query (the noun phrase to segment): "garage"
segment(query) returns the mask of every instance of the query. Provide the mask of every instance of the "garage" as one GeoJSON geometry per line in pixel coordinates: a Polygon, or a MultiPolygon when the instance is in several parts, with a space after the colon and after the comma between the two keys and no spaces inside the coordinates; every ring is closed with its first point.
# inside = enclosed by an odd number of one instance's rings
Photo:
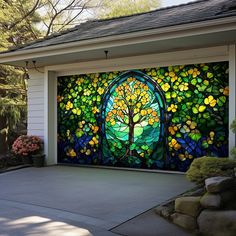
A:
{"type": "Polygon", "coordinates": [[[165,170],[186,171],[193,160],[201,156],[222,157],[231,157],[230,151],[235,145],[235,134],[228,128],[236,116],[235,98],[236,80],[236,21],[234,1],[210,0],[206,1],[198,1],[182,5],[158,9],[150,12],[129,16],[100,20],[88,21],[62,32],[31,43],[14,48],[0,54],[0,63],[20,67],[25,67],[29,74],[28,87],[28,112],[27,129],[28,135],[36,135],[44,140],[44,149],[47,165],[61,164],[112,167],[145,170],[165,170]]]}

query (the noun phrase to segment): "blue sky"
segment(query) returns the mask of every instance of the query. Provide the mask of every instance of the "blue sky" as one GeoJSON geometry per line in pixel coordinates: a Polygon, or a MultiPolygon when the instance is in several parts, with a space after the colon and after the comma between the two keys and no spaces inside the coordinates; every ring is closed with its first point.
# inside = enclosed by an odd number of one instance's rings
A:
{"type": "Polygon", "coordinates": [[[173,5],[177,5],[193,1],[195,0],[161,0],[161,7],[172,6],[173,5]]]}

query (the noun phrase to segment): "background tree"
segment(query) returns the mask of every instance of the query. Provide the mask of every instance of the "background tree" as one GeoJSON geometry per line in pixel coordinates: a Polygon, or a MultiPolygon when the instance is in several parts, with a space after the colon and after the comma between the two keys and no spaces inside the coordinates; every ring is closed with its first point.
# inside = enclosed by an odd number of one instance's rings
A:
{"type": "MultiPolygon", "coordinates": [[[[20,125],[22,130],[26,129],[24,120],[26,119],[26,91],[27,83],[24,69],[1,65],[0,68],[0,153],[4,152],[7,150],[13,134],[20,125]]],[[[0,0],[0,6],[2,10],[0,12],[0,50],[5,50],[11,46],[15,46],[19,44],[22,44],[30,40],[34,40],[39,37],[40,33],[34,26],[35,23],[39,22],[39,16],[35,12],[39,5],[39,1],[32,2],[24,0],[14,1],[0,0]]]]}
{"type": "Polygon", "coordinates": [[[100,6],[97,10],[97,14],[98,18],[109,18],[123,16],[146,12],[153,10],[154,10],[160,6],[160,2],[157,0],[119,0],[115,1],[111,0],[105,0],[101,1],[100,6]]]}

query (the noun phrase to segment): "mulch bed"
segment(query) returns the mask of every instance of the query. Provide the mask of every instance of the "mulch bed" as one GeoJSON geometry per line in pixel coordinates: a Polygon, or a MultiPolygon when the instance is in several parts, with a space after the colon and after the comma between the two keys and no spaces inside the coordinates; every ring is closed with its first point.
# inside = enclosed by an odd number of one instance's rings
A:
{"type": "Polygon", "coordinates": [[[0,172],[4,172],[10,169],[14,169],[19,167],[23,165],[21,158],[15,156],[11,153],[7,153],[5,154],[0,154],[0,172]]]}

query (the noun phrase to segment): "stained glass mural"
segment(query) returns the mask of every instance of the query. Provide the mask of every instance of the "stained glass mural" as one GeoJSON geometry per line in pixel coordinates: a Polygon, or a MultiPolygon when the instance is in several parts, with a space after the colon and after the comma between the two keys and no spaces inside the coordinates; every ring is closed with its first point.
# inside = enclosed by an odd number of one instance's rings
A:
{"type": "Polygon", "coordinates": [[[214,63],[178,66],[174,66],[127,71],[77,75],[58,77],[58,163],[71,163],[145,168],[160,169],[168,169],[186,171],[192,160],[205,155],[222,157],[228,155],[228,63],[224,62],[214,63]]]}

